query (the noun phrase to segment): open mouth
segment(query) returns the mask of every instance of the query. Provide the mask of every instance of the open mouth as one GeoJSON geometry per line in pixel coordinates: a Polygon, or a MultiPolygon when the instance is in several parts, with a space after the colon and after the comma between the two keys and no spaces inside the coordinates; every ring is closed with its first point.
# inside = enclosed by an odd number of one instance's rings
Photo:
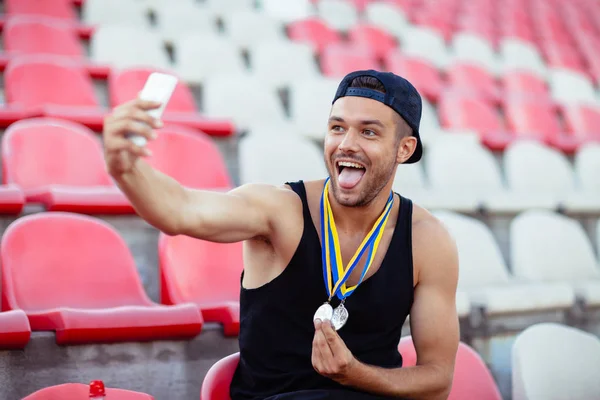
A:
{"type": "Polygon", "coordinates": [[[340,186],[344,189],[352,189],[359,183],[366,171],[366,168],[362,165],[355,162],[347,161],[337,161],[336,164],[338,171],[338,182],[340,186]]]}

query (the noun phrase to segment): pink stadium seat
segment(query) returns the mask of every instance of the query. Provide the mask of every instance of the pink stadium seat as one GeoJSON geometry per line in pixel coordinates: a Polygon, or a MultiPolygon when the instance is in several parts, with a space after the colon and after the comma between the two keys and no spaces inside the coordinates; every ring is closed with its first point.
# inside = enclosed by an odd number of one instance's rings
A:
{"type": "Polygon", "coordinates": [[[341,36],[337,31],[330,27],[323,21],[317,18],[310,18],[302,20],[294,21],[287,26],[287,33],[291,40],[301,42],[305,42],[311,44],[319,54],[328,46],[332,44],[336,44],[341,42],[341,36]]]}
{"type": "Polygon", "coordinates": [[[582,104],[572,104],[563,106],[564,121],[568,132],[584,141],[600,141],[600,108],[582,104]]]}
{"type": "Polygon", "coordinates": [[[92,131],[79,124],[68,121],[42,118],[18,121],[7,129],[2,140],[3,182],[17,185],[24,191],[27,202],[43,204],[48,211],[69,211],[93,214],[123,214],[135,212],[129,202],[115,185],[106,171],[101,144],[92,131]]]}
{"type": "Polygon", "coordinates": [[[73,21],[77,20],[77,16],[70,2],[65,0],[4,0],[4,10],[7,15],[29,15],[49,17],[60,19],[73,21]]]}
{"type": "Polygon", "coordinates": [[[20,214],[23,209],[25,202],[25,196],[21,188],[16,185],[0,185],[0,214],[11,214],[13,215],[20,214]]]}
{"type": "Polygon", "coordinates": [[[6,229],[0,249],[0,256],[2,272],[2,310],[21,309],[27,313],[32,330],[41,331],[54,330],[58,344],[136,341],[195,337],[202,329],[202,318],[194,304],[171,306],[157,305],[150,300],[144,291],[132,256],[127,246],[115,229],[101,220],[78,214],[56,212],[35,214],[19,218],[6,229]]]}
{"type": "MultiPolygon", "coordinates": [[[[77,400],[89,398],[89,385],[77,383],[68,383],[49,387],[39,390],[29,395],[21,400],[77,400]]],[[[107,400],[115,399],[116,400],[154,400],[154,397],[144,393],[136,392],[122,389],[110,388],[105,388],[107,400]]]]}
{"type": "Polygon", "coordinates": [[[517,98],[508,100],[505,106],[505,110],[508,126],[516,137],[524,137],[537,139],[545,142],[565,152],[572,153],[578,148],[580,141],[576,137],[566,134],[560,125],[557,114],[552,106],[545,102],[540,102],[525,98],[517,98]]]}
{"type": "Polygon", "coordinates": [[[380,68],[374,53],[368,49],[360,48],[347,44],[334,44],[326,47],[321,56],[321,68],[324,75],[331,77],[342,77],[351,72],[357,70],[378,69],[380,68]]]}
{"type": "Polygon", "coordinates": [[[405,56],[400,50],[391,50],[384,59],[385,70],[399,74],[410,81],[424,97],[433,102],[437,102],[441,92],[444,88],[444,83],[440,73],[435,66],[426,60],[421,58],[405,56]]]}
{"type": "MultiPolygon", "coordinates": [[[[202,115],[198,112],[192,92],[184,82],[180,81],[171,97],[163,115],[162,120],[166,123],[178,124],[201,130],[210,135],[219,136],[228,136],[234,133],[235,129],[233,123],[227,120],[218,120],[209,118],[202,115]]],[[[131,68],[126,70],[114,71],[109,75],[108,86],[111,106],[114,107],[136,98],[143,87],[149,75],[153,72],[158,70],[148,68],[131,68]]]]}
{"type": "Polygon", "coordinates": [[[545,81],[535,74],[527,71],[517,70],[510,70],[512,71],[507,71],[501,76],[503,90],[507,97],[511,98],[522,97],[526,97],[534,99],[538,101],[552,103],[550,93],[545,81]]]}
{"type": "Polygon", "coordinates": [[[217,243],[199,240],[186,236],[167,236],[161,234],[159,242],[159,258],[161,285],[161,302],[168,305],[192,302],[198,305],[205,322],[218,322],[223,324],[224,334],[228,336],[237,335],[239,331],[239,301],[240,277],[243,269],[242,248],[242,243],[217,243]]]}
{"type": "Polygon", "coordinates": [[[158,135],[157,139],[148,143],[148,148],[154,154],[146,159],[151,165],[166,174],[174,178],[180,183],[187,187],[198,188],[228,188],[233,185],[224,160],[218,148],[211,138],[199,131],[180,126],[169,125],[157,131],[158,135]]]}
{"type": "Polygon", "coordinates": [[[202,384],[200,400],[230,400],[230,385],[234,374],[239,362],[239,353],[235,353],[223,358],[214,364],[209,370],[205,376],[202,384]]]}
{"type": "Polygon", "coordinates": [[[472,93],[482,99],[490,102],[494,104],[498,103],[500,99],[500,91],[494,77],[482,67],[477,65],[462,62],[456,63],[450,66],[447,72],[447,77],[449,89],[463,92],[472,93]]]}
{"type": "Polygon", "coordinates": [[[31,330],[27,316],[22,310],[15,310],[14,311],[0,312],[0,349],[21,349],[25,347],[30,340],[31,330]]]}
{"type": "MultiPolygon", "coordinates": [[[[455,368],[451,391],[447,400],[462,400],[466,399],[489,400],[502,400],[501,395],[492,375],[479,355],[469,346],[461,342],[458,348],[455,364],[455,368]]],[[[417,359],[416,351],[411,336],[406,336],[401,339],[399,346],[399,350],[403,358],[403,366],[408,367],[416,365],[417,359]]]]}
{"type": "Polygon", "coordinates": [[[475,96],[457,92],[447,91],[441,97],[438,106],[438,112],[440,120],[444,128],[448,129],[463,130],[469,130],[477,132],[485,145],[494,150],[502,150],[512,141],[513,136],[507,132],[504,124],[494,107],[488,103],[482,101],[475,96]]]}
{"type": "Polygon", "coordinates": [[[95,130],[101,130],[106,109],[101,108],[95,94],[91,79],[82,64],[76,61],[65,57],[46,55],[33,55],[15,58],[10,61],[5,71],[5,94],[8,105],[8,112],[12,109],[23,110],[31,115],[43,116],[71,120],[81,123],[95,130]]]}
{"type": "Polygon", "coordinates": [[[397,47],[396,39],[390,34],[374,25],[364,24],[358,24],[351,28],[348,33],[348,38],[352,44],[358,47],[363,47],[371,50],[377,58],[382,59],[392,50],[397,47]]]}

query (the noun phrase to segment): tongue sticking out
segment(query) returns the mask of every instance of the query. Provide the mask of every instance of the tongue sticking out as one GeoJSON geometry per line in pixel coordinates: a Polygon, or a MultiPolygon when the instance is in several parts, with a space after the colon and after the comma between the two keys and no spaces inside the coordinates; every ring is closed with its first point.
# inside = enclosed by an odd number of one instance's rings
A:
{"type": "Polygon", "coordinates": [[[366,170],[362,168],[344,167],[340,173],[338,181],[340,186],[345,189],[351,189],[356,186],[364,174],[366,170]]]}

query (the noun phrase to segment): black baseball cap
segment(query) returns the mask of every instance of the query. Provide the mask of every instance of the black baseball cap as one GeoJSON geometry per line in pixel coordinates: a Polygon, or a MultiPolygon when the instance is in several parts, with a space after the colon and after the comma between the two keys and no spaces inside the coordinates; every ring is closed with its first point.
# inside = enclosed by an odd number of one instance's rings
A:
{"type": "Polygon", "coordinates": [[[382,72],[374,70],[364,70],[353,72],[345,76],[339,85],[332,104],[340,97],[351,96],[355,96],[369,98],[376,100],[390,107],[401,116],[404,120],[412,129],[412,135],[417,138],[417,146],[415,151],[405,163],[414,163],[420,160],[422,156],[423,150],[419,132],[420,121],[422,113],[422,103],[421,96],[415,88],[408,80],[390,72],[382,72]],[[365,88],[361,88],[349,87],[353,80],[362,76],[367,76],[375,78],[381,82],[385,89],[385,93],[365,88]]]}

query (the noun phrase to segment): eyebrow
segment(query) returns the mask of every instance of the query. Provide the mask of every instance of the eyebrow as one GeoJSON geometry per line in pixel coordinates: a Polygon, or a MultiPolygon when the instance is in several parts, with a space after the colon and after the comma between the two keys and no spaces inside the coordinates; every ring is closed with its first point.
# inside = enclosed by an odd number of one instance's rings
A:
{"type": "MultiPolygon", "coordinates": [[[[376,125],[382,128],[385,128],[384,124],[379,120],[375,119],[371,119],[373,120],[362,120],[358,122],[362,125],[376,125]]],[[[329,122],[335,121],[340,122],[344,122],[346,121],[342,118],[337,116],[332,116],[329,118],[329,122]]]]}

